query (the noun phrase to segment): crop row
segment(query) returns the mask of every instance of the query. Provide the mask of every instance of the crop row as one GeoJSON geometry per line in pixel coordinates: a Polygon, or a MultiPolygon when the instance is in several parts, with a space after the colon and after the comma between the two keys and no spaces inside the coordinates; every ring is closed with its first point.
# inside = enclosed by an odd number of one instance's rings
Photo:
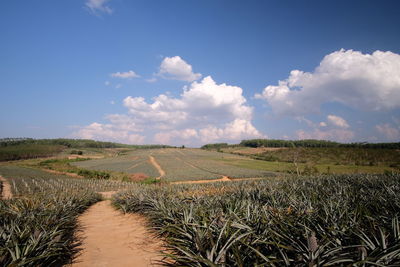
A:
{"type": "Polygon", "coordinates": [[[153,155],[162,168],[165,170],[166,174],[163,179],[170,181],[190,180],[205,179],[216,179],[222,176],[220,174],[212,173],[201,169],[189,163],[187,158],[183,159],[182,156],[177,155],[170,152],[171,153],[159,154],[153,155]]]}
{"type": "Polygon", "coordinates": [[[142,173],[150,177],[156,177],[160,174],[149,161],[150,152],[143,150],[135,150],[134,153],[124,156],[103,159],[99,159],[77,162],[73,163],[73,165],[82,168],[93,170],[123,172],[131,174],[138,173],[142,173]]]}
{"type": "Polygon", "coordinates": [[[202,150],[185,150],[181,152],[181,157],[183,158],[192,165],[204,171],[216,174],[228,176],[232,178],[262,177],[270,176],[274,175],[270,172],[259,170],[239,167],[231,165],[227,163],[231,160],[237,160],[241,159],[240,157],[222,153],[206,151],[202,150]]]}
{"type": "Polygon", "coordinates": [[[400,204],[400,174],[392,175],[366,175],[328,176],[273,179],[256,182],[234,182],[229,184],[223,183],[216,185],[186,185],[161,187],[139,186],[116,196],[114,204],[126,212],[139,212],[149,217],[153,226],[166,240],[171,251],[168,262],[175,266],[365,266],[371,265],[386,266],[398,266],[400,262],[400,226],[399,222],[400,204]]]}
{"type": "Polygon", "coordinates": [[[78,215],[91,205],[101,199],[97,191],[109,191],[131,186],[131,184],[114,181],[78,179],[73,179],[47,173],[32,169],[10,166],[1,166],[0,173],[10,182],[12,191],[14,197],[9,200],[0,200],[0,266],[56,266],[68,262],[75,251],[75,244],[73,238],[77,226],[76,221],[78,215]]]}
{"type": "Polygon", "coordinates": [[[84,161],[78,162],[74,162],[73,165],[86,169],[97,170],[105,170],[129,173],[142,173],[151,177],[158,177],[158,171],[149,161],[150,156],[153,156],[166,174],[163,178],[168,181],[194,180],[205,179],[214,179],[219,178],[224,175],[234,178],[257,177],[264,177],[274,175],[269,172],[261,170],[238,167],[228,163],[232,160],[240,160],[244,158],[234,155],[196,149],[170,149],[140,150],[136,150],[128,155],[116,157],[84,161]]]}
{"type": "Polygon", "coordinates": [[[171,181],[207,179],[214,179],[219,178],[222,176],[228,176],[232,178],[261,177],[272,176],[274,175],[270,172],[254,169],[242,168],[225,163],[224,156],[227,157],[234,158],[234,160],[238,160],[243,159],[238,156],[208,151],[187,149],[170,149],[164,150],[162,154],[160,151],[155,151],[154,156],[157,161],[166,172],[164,179],[171,181]]]}

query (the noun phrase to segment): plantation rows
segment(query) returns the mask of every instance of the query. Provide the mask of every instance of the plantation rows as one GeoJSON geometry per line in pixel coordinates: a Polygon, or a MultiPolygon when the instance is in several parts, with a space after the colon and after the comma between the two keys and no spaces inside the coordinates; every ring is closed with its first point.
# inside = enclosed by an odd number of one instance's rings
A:
{"type": "Polygon", "coordinates": [[[189,161],[187,157],[184,158],[181,154],[174,152],[170,151],[167,153],[161,154],[163,153],[155,154],[154,156],[157,161],[160,165],[166,172],[166,175],[162,178],[169,181],[191,180],[206,179],[216,179],[221,177],[221,175],[216,173],[212,173],[205,170],[201,169],[196,166],[192,165],[189,161]]]}
{"type": "Polygon", "coordinates": [[[186,160],[188,162],[192,165],[202,170],[206,171],[210,173],[228,176],[232,178],[247,178],[273,176],[271,172],[253,169],[243,168],[238,167],[227,164],[224,159],[230,160],[228,159],[232,158],[235,160],[242,159],[241,157],[222,153],[211,152],[207,151],[199,150],[185,150],[183,153],[182,160],[186,160]]]}
{"type": "Polygon", "coordinates": [[[107,171],[123,172],[131,174],[138,173],[142,173],[147,175],[150,177],[157,177],[159,174],[157,170],[149,161],[149,156],[152,150],[135,150],[135,152],[127,156],[121,156],[109,158],[92,160],[77,162],[71,164],[81,168],[96,170],[107,171]]]}
{"type": "Polygon", "coordinates": [[[101,199],[100,195],[95,192],[117,190],[123,188],[128,188],[131,184],[113,181],[97,180],[73,179],[47,173],[32,169],[10,166],[0,166],[0,174],[10,182],[14,198],[10,200],[0,200],[0,266],[52,266],[64,263],[69,260],[75,251],[73,236],[76,226],[76,218],[88,207],[101,199]]]}
{"type": "Polygon", "coordinates": [[[121,156],[117,157],[76,162],[73,165],[83,168],[95,170],[106,170],[130,173],[143,173],[151,177],[158,177],[159,174],[155,167],[149,162],[149,156],[153,156],[157,162],[165,172],[166,174],[162,179],[168,181],[177,181],[207,179],[216,179],[222,176],[228,176],[232,178],[264,177],[274,175],[270,172],[259,170],[239,167],[229,164],[229,159],[239,160],[244,158],[239,156],[196,149],[170,149],[136,150],[127,156],[121,156]]]}
{"type": "Polygon", "coordinates": [[[168,256],[174,260],[173,266],[364,266],[400,266],[400,226],[399,222],[400,204],[400,175],[394,175],[353,175],[309,177],[265,180],[260,182],[240,182],[205,185],[187,185],[159,187],[155,186],[139,186],[115,197],[114,204],[125,212],[139,212],[149,217],[152,225],[166,240],[172,253],[168,256]]]}
{"type": "Polygon", "coordinates": [[[150,186],[106,180],[73,179],[32,169],[10,166],[0,166],[0,174],[10,182],[14,197],[10,200],[0,200],[0,266],[51,266],[68,262],[76,251],[73,236],[77,228],[76,219],[86,208],[101,199],[96,192],[129,189],[113,198],[113,204],[125,212],[139,212],[148,217],[152,227],[164,237],[170,249],[166,264],[178,266],[346,266],[350,264],[354,266],[376,265],[381,266],[398,266],[400,262],[400,175],[349,175],[270,179],[256,182],[239,182],[198,185],[150,186]]]}

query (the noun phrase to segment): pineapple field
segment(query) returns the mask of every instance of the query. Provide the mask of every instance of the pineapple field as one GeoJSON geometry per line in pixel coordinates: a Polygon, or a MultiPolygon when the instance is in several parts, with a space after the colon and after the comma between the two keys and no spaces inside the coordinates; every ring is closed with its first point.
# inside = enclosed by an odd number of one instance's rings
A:
{"type": "Polygon", "coordinates": [[[0,175],[6,178],[11,187],[13,198],[0,200],[0,266],[57,266],[70,260],[75,251],[74,234],[77,228],[76,218],[90,206],[100,200],[101,196],[97,192],[124,189],[129,188],[132,184],[115,181],[80,179],[75,179],[64,176],[51,174],[37,170],[12,166],[0,166],[0,175]]]}
{"type": "Polygon", "coordinates": [[[184,185],[163,187],[149,186],[140,186],[119,194],[114,199],[114,205],[125,212],[140,213],[150,218],[151,226],[167,241],[169,250],[165,264],[173,266],[398,266],[400,262],[400,226],[399,222],[400,202],[400,175],[351,175],[290,178],[259,181],[223,183],[210,185],[184,185]]]}
{"type": "Polygon", "coordinates": [[[236,155],[215,152],[196,149],[179,149],[170,148],[166,149],[136,150],[122,156],[76,162],[72,165],[82,168],[94,170],[111,171],[123,172],[131,174],[142,173],[150,177],[157,177],[160,175],[155,166],[151,164],[150,156],[154,158],[160,166],[166,172],[161,179],[168,182],[212,179],[216,179],[225,176],[232,178],[246,178],[267,177],[274,176],[275,173],[251,166],[239,166],[235,165],[237,161],[244,162],[254,162],[255,160],[236,155]]]}
{"type": "MultiPolygon", "coordinates": [[[[303,176],[266,171],[256,160],[237,155],[205,150],[168,148],[164,149],[135,149],[121,154],[99,159],[66,161],[73,170],[82,173],[86,170],[124,173],[131,174],[142,173],[158,179],[154,184],[119,180],[112,176],[94,176],[90,179],[41,170],[53,163],[64,164],[62,160],[54,159],[0,164],[0,192],[3,197],[0,201],[0,266],[61,266],[73,263],[82,248],[83,239],[76,234],[82,229],[78,219],[97,203],[110,208],[109,200],[103,201],[105,195],[111,196],[112,208],[119,210],[119,214],[133,214],[141,216],[142,226],[151,230],[164,245],[162,249],[153,253],[162,255],[159,264],[167,266],[400,266],[400,175],[397,171],[384,174],[338,174],[303,176]],[[230,177],[222,182],[192,185],[192,181],[221,181],[221,177],[230,177]],[[12,192],[12,198],[5,198],[4,188],[12,192]]],[[[118,224],[110,227],[110,231],[118,231],[118,224]]]]}

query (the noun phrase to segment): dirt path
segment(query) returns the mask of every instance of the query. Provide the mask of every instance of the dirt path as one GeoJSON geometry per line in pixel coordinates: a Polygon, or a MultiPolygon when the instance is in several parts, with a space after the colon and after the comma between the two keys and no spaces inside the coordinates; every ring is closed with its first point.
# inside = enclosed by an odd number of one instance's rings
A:
{"type": "Polygon", "coordinates": [[[79,178],[84,178],[84,177],[79,175],[75,173],[64,172],[60,171],[52,170],[44,168],[41,168],[40,170],[50,173],[54,174],[70,176],[70,177],[79,178]]]}
{"type": "MultiPolygon", "coordinates": [[[[84,239],[80,247],[82,250],[70,267],[82,267],[97,266],[95,267],[110,266],[122,267],[135,266],[139,267],[146,266],[161,266],[156,263],[163,258],[159,253],[162,249],[162,242],[154,237],[146,228],[146,220],[143,216],[136,214],[123,214],[112,207],[110,200],[105,200],[97,203],[89,208],[85,213],[81,215],[78,221],[83,231],[77,236],[84,239]]],[[[102,192],[103,197],[110,197],[115,192],[102,192]]]]}
{"type": "Polygon", "coordinates": [[[216,179],[200,180],[187,181],[183,181],[171,182],[171,184],[197,184],[206,183],[221,182],[225,182],[232,181],[229,177],[225,176],[221,177],[223,178],[216,179]]]}
{"type": "Polygon", "coordinates": [[[204,183],[223,182],[238,181],[255,180],[261,180],[266,178],[259,178],[261,177],[253,178],[235,178],[237,179],[230,178],[226,176],[221,177],[223,178],[218,179],[200,180],[187,181],[183,181],[171,182],[171,184],[200,184],[204,183]]]}
{"type": "Polygon", "coordinates": [[[11,199],[12,197],[11,185],[10,184],[4,177],[0,176],[0,181],[4,182],[3,183],[3,188],[2,195],[0,197],[3,199],[11,199]]]}
{"type": "Polygon", "coordinates": [[[154,157],[150,155],[149,158],[150,162],[158,171],[160,175],[160,176],[155,179],[160,180],[164,175],[165,177],[165,172],[161,167],[156,161],[154,157]]]}

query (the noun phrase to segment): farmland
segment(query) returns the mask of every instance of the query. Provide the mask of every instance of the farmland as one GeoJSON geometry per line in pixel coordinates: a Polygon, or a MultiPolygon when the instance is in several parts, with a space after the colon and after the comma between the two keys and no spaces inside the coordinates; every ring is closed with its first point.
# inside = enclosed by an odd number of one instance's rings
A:
{"type": "Polygon", "coordinates": [[[263,165],[266,170],[282,172],[296,172],[295,162],[301,174],[315,174],[322,173],[327,174],[366,173],[383,173],[386,171],[400,171],[400,150],[396,149],[380,148],[372,148],[356,147],[352,148],[346,147],[247,147],[236,145],[235,146],[215,147],[210,146],[207,151],[218,151],[235,155],[239,155],[265,162],[264,164],[258,163],[259,166],[263,165]]]}
{"type": "Polygon", "coordinates": [[[126,212],[141,213],[150,218],[153,227],[167,240],[169,248],[176,253],[168,256],[174,260],[174,266],[336,266],[351,264],[356,266],[371,265],[387,266],[400,264],[400,226],[399,222],[400,202],[400,175],[344,175],[334,176],[290,178],[278,178],[256,182],[251,181],[212,185],[186,185],[162,187],[137,187],[114,197],[114,205],[126,212]]]}
{"type": "Polygon", "coordinates": [[[70,261],[75,253],[74,236],[78,216],[102,197],[96,192],[109,191],[121,191],[113,199],[114,206],[124,212],[143,214],[167,243],[169,251],[165,263],[181,266],[239,266],[267,265],[272,266],[335,265],[352,263],[360,266],[364,264],[395,265],[400,263],[400,227],[398,219],[400,212],[400,174],[384,175],[339,175],[304,177],[271,178],[267,180],[247,181],[201,185],[144,185],[107,180],[77,179],[48,173],[33,169],[13,166],[0,166],[0,172],[10,183],[14,197],[10,200],[0,200],[0,223],[2,231],[0,238],[0,257],[2,265],[15,264],[29,266],[57,264],[70,261]]]}
{"type": "MultiPolygon", "coordinates": [[[[6,182],[0,179],[0,194],[5,183],[11,191],[13,198],[0,200],[0,266],[56,266],[72,262],[77,254],[80,240],[76,235],[80,228],[78,219],[89,212],[91,206],[115,208],[122,213],[135,213],[146,219],[147,223],[139,226],[151,228],[165,244],[168,252],[163,260],[164,265],[184,266],[346,266],[350,264],[356,266],[395,266],[400,264],[400,175],[395,166],[384,174],[330,174],[298,175],[291,157],[300,153],[298,164],[301,170],[306,165],[313,149],[336,149],[337,159],[340,163],[362,153],[340,150],[344,148],[313,148],[300,152],[291,148],[279,149],[265,149],[258,155],[265,156],[271,151],[279,161],[259,160],[250,157],[258,154],[252,149],[236,147],[234,151],[221,152],[196,149],[167,148],[110,150],[106,148],[91,150],[81,148],[87,156],[92,150],[94,158],[67,158],[70,154],[64,152],[50,159],[33,159],[0,164],[0,175],[6,178],[6,182]],[[143,184],[120,178],[115,174],[128,175],[139,175],[155,179],[155,184],[143,184]],[[118,191],[112,198],[112,207],[108,201],[102,201],[102,192],[109,196],[118,191]],[[220,182],[197,184],[191,183],[215,180],[220,182]],[[79,174],[71,177],[56,171],[79,174]]],[[[343,166],[349,168],[354,165],[330,165],[334,158],[330,151],[315,155],[320,165],[340,166],[330,171],[343,171],[343,166]]],[[[398,160],[396,149],[382,153],[381,162],[396,164],[398,160]]],[[[365,154],[365,158],[379,159],[378,149],[365,154]]],[[[110,224],[110,229],[117,231],[119,226],[110,224]]],[[[377,166],[361,166],[367,168],[381,168],[377,166]]]]}
{"type": "Polygon", "coordinates": [[[274,176],[274,173],[266,171],[261,168],[255,168],[250,164],[256,160],[239,156],[195,149],[177,149],[170,148],[166,149],[136,150],[123,156],[77,162],[72,165],[82,168],[96,170],[104,170],[124,172],[132,174],[139,173],[143,173],[150,177],[157,177],[160,175],[156,168],[150,163],[150,156],[154,158],[160,166],[165,172],[162,178],[165,181],[175,181],[207,179],[216,179],[225,176],[232,178],[242,178],[265,177],[274,176]],[[238,166],[236,161],[243,161],[242,166],[238,166]]]}
{"type": "Polygon", "coordinates": [[[10,183],[14,199],[6,200],[0,200],[0,266],[53,266],[68,261],[75,252],[74,237],[77,216],[83,212],[90,206],[102,198],[96,192],[103,191],[118,190],[122,188],[129,188],[130,184],[114,181],[75,179],[64,176],[51,174],[33,169],[10,166],[0,166],[0,172],[10,183]]]}
{"type": "Polygon", "coordinates": [[[147,177],[157,177],[161,175],[151,163],[150,156],[154,158],[165,172],[161,180],[168,182],[179,181],[206,180],[218,179],[225,176],[234,179],[246,178],[269,177],[279,174],[300,174],[304,175],[317,174],[383,173],[388,172],[398,172],[400,164],[400,151],[391,149],[330,148],[255,148],[236,147],[221,149],[224,153],[211,150],[189,149],[179,149],[173,148],[145,150],[141,149],[130,151],[125,155],[72,163],[76,167],[94,170],[113,171],[134,174],[143,174],[147,177]]]}

